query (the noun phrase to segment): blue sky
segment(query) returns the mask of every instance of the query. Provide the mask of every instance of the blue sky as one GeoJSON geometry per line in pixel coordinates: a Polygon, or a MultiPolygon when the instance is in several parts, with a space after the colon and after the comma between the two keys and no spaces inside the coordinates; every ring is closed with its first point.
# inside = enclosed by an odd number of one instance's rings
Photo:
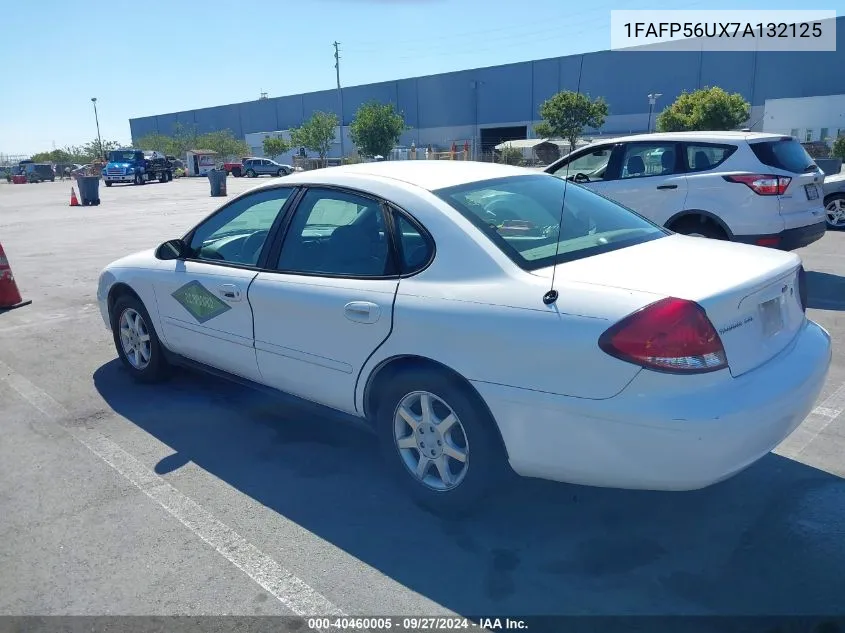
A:
{"type": "MultiPolygon", "coordinates": [[[[526,3],[491,0],[303,0],[221,1],[152,3],[163,8],[152,12],[148,1],[94,0],[82,4],[56,0],[5,3],[0,14],[0,55],[4,61],[0,107],[0,153],[26,153],[90,141],[96,136],[91,99],[96,96],[103,139],[130,141],[128,118],[257,99],[263,90],[272,97],[335,87],[333,40],[341,42],[341,79],[344,86],[598,50],[609,48],[610,9],[760,9],[763,20],[768,10],[808,8],[795,0],[744,1],[740,0],[669,0],[639,5],[616,1],[532,0],[526,3]]],[[[811,9],[835,9],[835,2],[826,2],[811,9]]]]}

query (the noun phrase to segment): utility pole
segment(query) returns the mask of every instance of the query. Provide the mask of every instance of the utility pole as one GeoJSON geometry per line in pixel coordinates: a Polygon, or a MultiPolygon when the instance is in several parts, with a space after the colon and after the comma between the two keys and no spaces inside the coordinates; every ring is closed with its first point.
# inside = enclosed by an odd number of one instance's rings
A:
{"type": "Polygon", "coordinates": [[[96,124],[99,147],[101,158],[105,159],[105,154],[100,134],[97,109],[96,104],[98,99],[94,96],[91,100],[93,104],[95,119],[96,124]]]}
{"type": "Polygon", "coordinates": [[[335,51],[334,53],[336,73],[339,107],[340,142],[341,164],[345,154],[344,149],[343,111],[343,99],[340,78],[340,65],[339,42],[335,41],[333,44],[335,51]]]}

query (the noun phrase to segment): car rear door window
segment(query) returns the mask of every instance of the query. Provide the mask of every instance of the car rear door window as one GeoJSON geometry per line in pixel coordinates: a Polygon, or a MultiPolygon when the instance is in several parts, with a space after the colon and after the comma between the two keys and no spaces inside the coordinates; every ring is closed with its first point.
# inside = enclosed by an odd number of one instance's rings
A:
{"type": "Polygon", "coordinates": [[[648,143],[626,143],[623,149],[620,178],[624,179],[677,174],[676,144],[667,142],[650,142],[648,143]]]}
{"type": "Polygon", "coordinates": [[[280,272],[352,277],[384,277],[390,270],[389,241],[384,229],[384,219],[380,201],[345,191],[315,188],[308,191],[297,206],[282,246],[277,267],[280,272]]]}
{"type": "Polygon", "coordinates": [[[397,210],[393,210],[394,224],[396,233],[398,237],[397,241],[402,274],[412,274],[418,272],[428,264],[433,254],[433,241],[428,234],[419,228],[406,216],[397,210]]]}
{"type": "Polygon", "coordinates": [[[705,143],[690,143],[685,145],[685,169],[689,172],[700,172],[715,168],[722,163],[738,149],[733,145],[729,145],[705,143]]]}
{"type": "Polygon", "coordinates": [[[760,162],[768,166],[794,173],[804,173],[815,168],[815,164],[812,158],[798,141],[790,137],[785,137],[775,140],[750,143],[751,149],[760,162]]]}

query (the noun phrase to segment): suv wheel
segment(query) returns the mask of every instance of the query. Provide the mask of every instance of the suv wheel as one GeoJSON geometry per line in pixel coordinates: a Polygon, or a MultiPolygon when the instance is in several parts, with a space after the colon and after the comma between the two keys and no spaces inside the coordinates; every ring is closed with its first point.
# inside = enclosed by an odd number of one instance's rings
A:
{"type": "Polygon", "coordinates": [[[254,178],[258,175],[256,173],[253,169],[249,169],[246,173],[246,176],[250,178],[254,178]]]}
{"type": "Polygon", "coordinates": [[[670,228],[673,232],[695,237],[702,237],[711,239],[726,240],[729,238],[724,230],[713,221],[700,216],[689,216],[676,221],[670,228]]]}
{"type": "Polygon", "coordinates": [[[830,196],[825,199],[825,206],[827,226],[832,229],[841,229],[845,228],[845,193],[837,193],[830,196]]]}

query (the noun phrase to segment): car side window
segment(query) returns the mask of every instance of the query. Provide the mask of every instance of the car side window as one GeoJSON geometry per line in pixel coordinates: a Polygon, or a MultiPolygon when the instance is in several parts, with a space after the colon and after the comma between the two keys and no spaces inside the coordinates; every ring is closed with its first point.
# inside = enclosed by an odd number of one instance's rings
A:
{"type": "Polygon", "coordinates": [[[657,142],[651,143],[630,143],[625,145],[622,158],[620,178],[624,179],[678,174],[675,147],[675,143],[657,142]]]}
{"type": "Polygon", "coordinates": [[[262,250],[274,222],[294,189],[286,187],[260,191],[237,200],[198,226],[191,237],[189,258],[217,262],[223,262],[253,266],[257,265],[262,250]]]}
{"type": "Polygon", "coordinates": [[[737,147],[733,145],[721,145],[705,143],[699,143],[697,144],[686,144],[685,158],[686,162],[685,167],[688,172],[700,172],[712,169],[724,162],[728,157],[736,151],[737,147]]]}
{"type": "Polygon", "coordinates": [[[283,272],[319,275],[359,277],[383,277],[390,272],[389,243],[384,230],[383,212],[379,201],[356,194],[337,190],[313,188],[309,190],[298,204],[281,248],[277,269],[283,272]]]}
{"type": "Polygon", "coordinates": [[[397,243],[399,248],[399,258],[402,274],[412,274],[417,272],[427,265],[433,253],[433,243],[430,237],[425,234],[402,213],[394,209],[393,214],[395,230],[398,237],[397,243]]]}
{"type": "Polygon", "coordinates": [[[612,145],[606,145],[586,150],[567,163],[559,167],[553,174],[559,177],[572,178],[577,174],[583,174],[588,180],[578,179],[584,182],[591,182],[604,180],[607,174],[607,170],[613,147],[612,145]]]}

